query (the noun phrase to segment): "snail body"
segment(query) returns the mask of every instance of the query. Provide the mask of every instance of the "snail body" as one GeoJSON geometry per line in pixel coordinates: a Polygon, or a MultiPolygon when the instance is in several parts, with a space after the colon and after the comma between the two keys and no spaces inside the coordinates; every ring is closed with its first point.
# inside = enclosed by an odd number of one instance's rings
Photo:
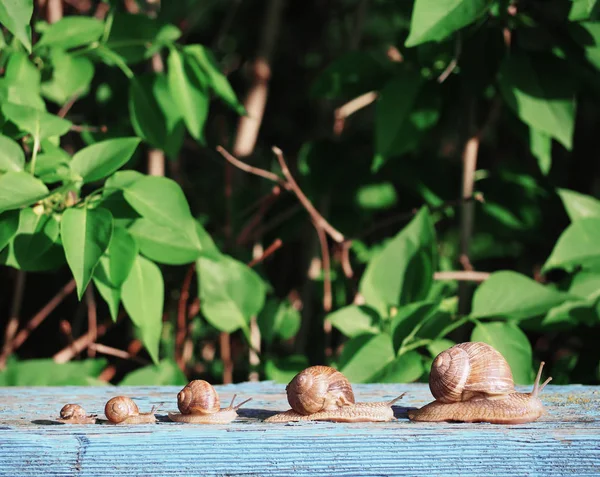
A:
{"type": "Polygon", "coordinates": [[[204,380],[195,380],[187,384],[178,394],[178,407],[181,413],[169,413],[168,416],[172,421],[197,424],[225,424],[231,422],[238,416],[237,411],[241,406],[251,400],[251,398],[235,406],[234,403],[237,395],[234,395],[229,406],[225,408],[221,408],[219,398],[214,387],[204,380]]]}
{"type": "Polygon", "coordinates": [[[149,413],[140,413],[138,407],[132,399],[124,396],[117,396],[110,399],[105,406],[105,414],[109,422],[115,424],[134,424],[155,423],[156,419],[154,415],[155,408],[153,407],[149,413]]]}
{"type": "Polygon", "coordinates": [[[538,395],[552,378],[548,378],[544,383],[540,385],[541,376],[544,362],[540,364],[532,393],[519,393],[515,391],[512,373],[508,364],[502,355],[491,346],[480,342],[468,342],[458,344],[439,354],[433,362],[429,380],[429,387],[436,400],[419,409],[409,411],[408,418],[414,421],[437,422],[441,421],[484,422],[499,424],[517,424],[535,421],[546,412],[538,395]]]}
{"type": "Polygon", "coordinates": [[[404,394],[388,402],[364,403],[356,403],[351,385],[345,376],[337,370],[327,366],[312,366],[302,371],[295,376],[286,387],[287,398],[292,409],[269,417],[265,422],[280,423],[310,420],[315,421],[350,422],[372,422],[389,421],[394,419],[392,405],[401,398],[404,394]]]}
{"type": "Polygon", "coordinates": [[[87,415],[86,411],[78,404],[67,404],[62,407],[60,413],[60,417],[57,419],[59,422],[71,424],[94,424],[96,421],[96,415],[87,415]]]}

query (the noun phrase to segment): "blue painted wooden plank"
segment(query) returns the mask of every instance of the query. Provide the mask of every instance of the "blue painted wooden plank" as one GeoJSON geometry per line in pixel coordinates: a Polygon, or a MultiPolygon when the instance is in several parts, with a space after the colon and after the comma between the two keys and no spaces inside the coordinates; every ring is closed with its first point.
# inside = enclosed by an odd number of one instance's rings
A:
{"type": "Polygon", "coordinates": [[[418,384],[354,385],[355,393],[360,401],[387,400],[407,390],[407,395],[395,409],[397,420],[387,423],[338,424],[328,423],[265,424],[262,420],[274,412],[287,409],[283,385],[261,382],[216,387],[223,403],[227,403],[235,391],[240,398],[253,397],[253,401],[240,410],[240,419],[228,425],[208,426],[173,423],[166,420],[166,411],[175,410],[178,387],[22,388],[0,388],[0,476],[58,475],[105,476],[154,475],[177,476],[202,475],[257,475],[280,476],[352,475],[371,476],[394,475],[428,476],[449,475],[480,476],[533,475],[600,475],[600,388],[581,386],[548,386],[542,396],[549,413],[534,423],[518,425],[412,423],[406,419],[406,407],[420,406],[432,400],[427,385],[418,384]],[[88,412],[102,414],[104,403],[116,394],[125,394],[135,399],[142,411],[148,411],[153,404],[166,403],[157,413],[161,422],[153,425],[123,426],[101,425],[58,425],[51,422],[65,402],[79,402],[88,412]]]}

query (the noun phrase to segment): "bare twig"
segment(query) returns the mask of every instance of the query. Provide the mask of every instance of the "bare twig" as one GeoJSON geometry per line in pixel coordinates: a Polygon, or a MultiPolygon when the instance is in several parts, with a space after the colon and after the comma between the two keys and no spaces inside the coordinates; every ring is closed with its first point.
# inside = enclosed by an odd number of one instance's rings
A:
{"type": "Polygon", "coordinates": [[[331,279],[330,272],[331,272],[330,257],[326,234],[323,228],[318,225],[319,224],[314,223],[318,236],[321,250],[322,262],[323,278],[324,282],[323,287],[323,309],[327,312],[331,310],[332,306],[331,279]]]}
{"type": "MultiPolygon", "coordinates": [[[[88,333],[93,337],[92,342],[96,342],[97,332],[97,312],[96,303],[93,291],[93,286],[91,282],[86,289],[85,294],[86,303],[88,314],[88,333]]],[[[88,346],[88,356],[91,358],[95,357],[95,350],[88,346]]]]}
{"type": "Polygon", "coordinates": [[[346,118],[374,102],[378,97],[378,93],[374,91],[366,93],[351,100],[334,111],[334,134],[339,136],[342,132],[344,128],[346,118]]]}
{"type": "Polygon", "coordinates": [[[94,336],[88,332],[77,339],[66,347],[61,350],[53,356],[53,360],[58,363],[64,363],[69,361],[84,350],[91,344],[93,343],[93,339],[97,339],[103,336],[112,324],[112,322],[105,324],[101,324],[97,326],[96,336],[94,336]]]}
{"type": "Polygon", "coordinates": [[[454,56],[447,66],[437,79],[438,83],[443,83],[450,75],[455,69],[458,63],[458,60],[460,56],[462,48],[462,39],[460,33],[456,33],[455,49],[454,56]]]}
{"type": "Polygon", "coordinates": [[[223,384],[229,384],[233,382],[233,363],[231,355],[231,345],[230,341],[231,337],[229,333],[221,332],[219,336],[220,344],[220,353],[221,359],[223,363],[223,384]]]}
{"type": "Polygon", "coordinates": [[[321,227],[333,240],[339,243],[344,242],[345,238],[343,234],[330,225],[328,221],[316,210],[310,201],[302,191],[293,177],[284,159],[282,151],[277,147],[274,146],[272,149],[278,160],[283,174],[290,189],[294,192],[317,226],[321,227]]]}
{"type": "Polygon", "coordinates": [[[283,245],[282,239],[276,238],[273,242],[261,255],[254,258],[247,264],[249,267],[253,267],[259,263],[263,262],[267,258],[271,255],[283,245]]]}
{"type": "Polygon", "coordinates": [[[47,0],[47,20],[49,24],[55,23],[60,20],[63,16],[63,7],[62,0],[47,0]]]}
{"type": "Polygon", "coordinates": [[[2,355],[0,358],[0,369],[5,368],[6,359],[12,354],[13,344],[13,340],[18,329],[25,285],[26,277],[26,272],[20,270],[16,270],[15,286],[13,292],[13,297],[9,319],[5,332],[5,337],[2,355]]]}
{"type": "Polygon", "coordinates": [[[122,359],[131,360],[145,365],[149,364],[149,361],[131,354],[132,353],[112,347],[97,343],[90,343],[88,348],[94,348],[94,351],[107,355],[117,357],[122,359]]]}
{"type": "Polygon", "coordinates": [[[64,118],[68,113],[75,103],[79,97],[79,93],[75,93],[60,109],[57,114],[58,117],[64,118]]]}
{"type": "Polygon", "coordinates": [[[238,168],[244,171],[267,179],[275,182],[285,189],[289,189],[289,187],[284,180],[277,175],[273,173],[257,167],[251,166],[237,159],[221,146],[217,146],[216,149],[222,156],[232,164],[238,168]]]}
{"type": "Polygon", "coordinates": [[[182,371],[185,370],[185,362],[183,359],[183,346],[185,341],[188,317],[187,312],[187,304],[189,297],[191,284],[195,270],[195,262],[189,266],[183,282],[179,299],[178,304],[177,330],[176,335],[175,348],[177,364],[182,371]]]}
{"type": "MultiPolygon", "coordinates": [[[[27,339],[30,335],[61,302],[70,294],[75,290],[76,286],[75,280],[71,279],[42,309],[41,308],[27,324],[24,329],[20,330],[12,341],[10,350],[13,352],[21,346],[27,339]]],[[[8,356],[3,353],[0,357],[0,362],[5,362],[8,356]]]]}
{"type": "MultiPolygon", "coordinates": [[[[102,381],[108,382],[115,376],[117,369],[116,365],[110,364],[105,368],[99,376],[98,379],[102,381]]],[[[140,352],[143,347],[140,340],[134,339],[128,344],[127,351],[131,357],[135,356],[140,352]]]]}
{"type": "Polygon", "coordinates": [[[434,272],[434,280],[447,281],[455,280],[458,281],[465,281],[482,282],[488,279],[491,273],[487,272],[466,271],[443,271],[439,272],[434,272]]]}
{"type": "Polygon", "coordinates": [[[78,125],[73,124],[70,129],[75,132],[100,132],[105,133],[109,130],[108,129],[106,125],[102,125],[97,127],[96,126],[78,125]]]}
{"type": "MultiPolygon", "coordinates": [[[[154,148],[149,148],[147,155],[147,162],[148,174],[154,176],[159,176],[161,177],[165,175],[165,156],[164,151],[154,148]]],[[[152,56],[151,63],[151,68],[153,72],[158,73],[164,72],[164,64],[160,53],[156,53],[152,56]]]]}
{"type": "Polygon", "coordinates": [[[353,272],[350,260],[350,256],[349,251],[352,245],[352,240],[347,240],[340,245],[340,261],[344,275],[348,278],[353,278],[353,272]]]}
{"type": "Polygon", "coordinates": [[[272,192],[267,196],[261,200],[259,209],[250,219],[244,227],[238,236],[236,243],[240,245],[246,242],[250,234],[258,225],[262,220],[267,211],[280,195],[281,188],[278,186],[274,186],[272,192]]]}

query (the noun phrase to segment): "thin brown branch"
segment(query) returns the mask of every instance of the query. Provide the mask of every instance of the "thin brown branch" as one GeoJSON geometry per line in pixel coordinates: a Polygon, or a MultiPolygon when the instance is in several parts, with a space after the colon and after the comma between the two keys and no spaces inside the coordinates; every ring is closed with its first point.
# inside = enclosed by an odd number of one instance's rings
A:
{"type": "MultiPolygon", "coordinates": [[[[93,337],[92,341],[95,342],[97,338],[97,312],[96,303],[93,291],[93,285],[90,283],[86,289],[85,293],[85,297],[88,315],[88,330],[89,334],[93,337]]],[[[95,351],[92,347],[88,347],[88,356],[91,358],[95,357],[95,351]]]]}
{"type": "Polygon", "coordinates": [[[79,93],[75,93],[60,109],[57,114],[58,117],[64,118],[68,113],[75,103],[79,97],[79,93]]]}
{"type": "Polygon", "coordinates": [[[488,279],[491,274],[488,272],[466,271],[443,271],[439,272],[434,272],[434,280],[447,281],[455,280],[458,281],[465,281],[482,282],[488,279]]]}
{"type": "Polygon", "coordinates": [[[116,357],[127,360],[131,360],[145,365],[150,364],[148,360],[135,356],[128,352],[123,350],[108,346],[98,343],[90,343],[88,348],[94,348],[94,351],[107,355],[116,357]]]}
{"type": "Polygon", "coordinates": [[[73,124],[70,129],[75,132],[100,132],[105,133],[109,130],[108,129],[106,125],[102,125],[97,127],[95,126],[81,125],[77,125],[73,124]]]}
{"type": "Polygon", "coordinates": [[[324,311],[329,312],[332,307],[331,276],[331,270],[330,257],[326,234],[322,227],[321,227],[316,223],[314,223],[315,229],[318,235],[321,250],[323,277],[323,307],[324,311]]]}
{"type": "Polygon", "coordinates": [[[261,255],[252,259],[247,265],[252,268],[259,263],[263,262],[267,258],[280,248],[283,244],[282,239],[277,238],[273,242],[261,255]]]}
{"type": "MultiPolygon", "coordinates": [[[[154,148],[149,148],[147,155],[147,167],[149,175],[163,177],[165,174],[165,154],[162,150],[154,148]]],[[[164,64],[160,53],[155,53],[151,59],[151,68],[154,73],[164,73],[164,64]]]]}
{"type": "Polygon", "coordinates": [[[274,146],[272,149],[278,160],[283,174],[285,176],[287,183],[291,189],[296,195],[301,203],[307,211],[317,226],[321,227],[333,240],[339,243],[344,242],[345,238],[343,234],[334,228],[315,208],[298,185],[292,175],[284,159],[282,151],[277,147],[274,146]]]}
{"type": "Polygon", "coordinates": [[[220,346],[220,354],[223,365],[223,384],[231,384],[233,381],[233,363],[231,355],[231,344],[230,342],[231,338],[230,334],[225,332],[221,332],[219,336],[220,346]]]}
{"type": "Polygon", "coordinates": [[[13,340],[18,329],[20,320],[20,314],[23,301],[23,296],[25,288],[26,272],[19,270],[15,271],[16,276],[12,302],[9,319],[6,327],[4,344],[2,354],[0,358],[0,369],[5,368],[6,360],[12,353],[13,347],[13,340]]]}
{"type": "Polygon", "coordinates": [[[200,310],[200,301],[198,297],[196,297],[192,302],[188,308],[188,317],[192,318],[198,314],[200,310]]]}
{"type": "Polygon", "coordinates": [[[63,5],[62,0],[47,0],[47,9],[46,13],[48,23],[52,24],[58,21],[63,18],[63,5]]]}
{"type": "Polygon", "coordinates": [[[462,38],[460,34],[461,33],[457,33],[455,44],[455,49],[454,56],[447,66],[437,79],[438,83],[443,83],[450,75],[456,68],[458,64],[458,60],[461,54],[462,48],[462,38]]]}
{"type": "Polygon", "coordinates": [[[178,303],[177,331],[176,334],[175,349],[177,364],[182,371],[185,370],[185,362],[183,359],[183,347],[186,336],[188,316],[186,312],[187,310],[187,304],[190,294],[190,289],[196,265],[194,261],[189,267],[184,278],[178,303]]]}
{"type": "MultiPolygon", "coordinates": [[[[30,335],[46,318],[63,300],[75,290],[76,284],[74,279],[72,279],[43,307],[29,321],[24,328],[18,332],[12,341],[10,350],[13,352],[21,346],[27,339],[30,335]]],[[[5,362],[8,356],[3,353],[0,357],[0,362],[5,362]]]]}
{"type": "Polygon", "coordinates": [[[371,104],[378,98],[378,93],[374,91],[366,93],[351,100],[334,111],[334,134],[338,136],[342,133],[345,125],[345,121],[349,116],[371,104]]]}
{"type": "Polygon", "coordinates": [[[348,278],[352,278],[354,274],[353,271],[350,260],[350,256],[349,252],[352,245],[352,240],[347,240],[340,245],[341,249],[340,252],[340,261],[344,275],[348,278]]]}
{"type": "Polygon", "coordinates": [[[290,189],[288,185],[285,181],[275,174],[266,170],[249,165],[237,159],[221,146],[217,146],[216,149],[222,156],[232,164],[238,168],[244,171],[267,179],[277,183],[282,187],[286,189],[290,189]]]}
{"type": "MultiPolygon", "coordinates": [[[[98,379],[102,381],[109,382],[116,374],[117,370],[117,366],[114,364],[110,364],[105,368],[99,376],[98,379]]],[[[127,351],[131,357],[135,356],[142,350],[143,346],[140,340],[134,339],[128,344],[127,351]]]]}
{"type": "Polygon", "coordinates": [[[97,339],[103,336],[112,324],[112,322],[108,323],[105,323],[98,325],[95,337],[88,332],[77,339],[66,347],[61,350],[53,356],[53,360],[58,363],[64,363],[69,361],[87,348],[91,343],[92,345],[94,339],[97,339]]]}

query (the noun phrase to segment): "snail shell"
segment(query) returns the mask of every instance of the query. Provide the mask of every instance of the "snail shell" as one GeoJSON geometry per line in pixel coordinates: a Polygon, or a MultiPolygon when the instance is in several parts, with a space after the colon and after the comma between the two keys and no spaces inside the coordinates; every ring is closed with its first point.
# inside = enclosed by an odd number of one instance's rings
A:
{"type": "Polygon", "coordinates": [[[204,380],[193,380],[184,387],[177,395],[178,403],[178,408],[182,414],[212,414],[220,411],[220,401],[217,393],[213,386],[204,380]]]}
{"type": "Polygon", "coordinates": [[[419,409],[408,411],[409,420],[417,421],[436,422],[441,421],[486,422],[500,424],[517,424],[535,421],[546,412],[539,396],[542,390],[552,378],[548,378],[544,383],[540,385],[541,376],[544,362],[541,362],[531,394],[515,392],[512,374],[509,365],[501,354],[491,346],[480,342],[460,343],[439,354],[433,362],[430,377],[430,389],[436,400],[419,409]]]}
{"type": "Polygon", "coordinates": [[[430,390],[437,401],[447,403],[465,401],[480,395],[501,395],[514,392],[514,384],[513,377],[510,367],[502,354],[486,343],[478,342],[469,342],[458,344],[447,350],[440,353],[433,362],[429,382],[430,390]]]}
{"type": "Polygon", "coordinates": [[[298,373],[286,387],[288,401],[292,409],[270,417],[264,422],[272,422],[281,423],[305,420],[318,420],[338,422],[366,422],[389,421],[394,419],[392,405],[405,394],[387,402],[356,403],[351,385],[345,376],[340,372],[328,366],[312,366],[298,373]]]}
{"type": "Polygon", "coordinates": [[[105,406],[105,415],[110,422],[116,424],[132,424],[149,423],[157,421],[153,413],[154,409],[149,413],[140,413],[138,407],[132,399],[124,396],[117,396],[110,399],[105,406]]]}
{"type": "Polygon", "coordinates": [[[96,415],[87,415],[86,411],[78,404],[66,404],[61,408],[60,412],[60,416],[58,420],[65,423],[82,424],[90,424],[96,422],[96,415]]]}

